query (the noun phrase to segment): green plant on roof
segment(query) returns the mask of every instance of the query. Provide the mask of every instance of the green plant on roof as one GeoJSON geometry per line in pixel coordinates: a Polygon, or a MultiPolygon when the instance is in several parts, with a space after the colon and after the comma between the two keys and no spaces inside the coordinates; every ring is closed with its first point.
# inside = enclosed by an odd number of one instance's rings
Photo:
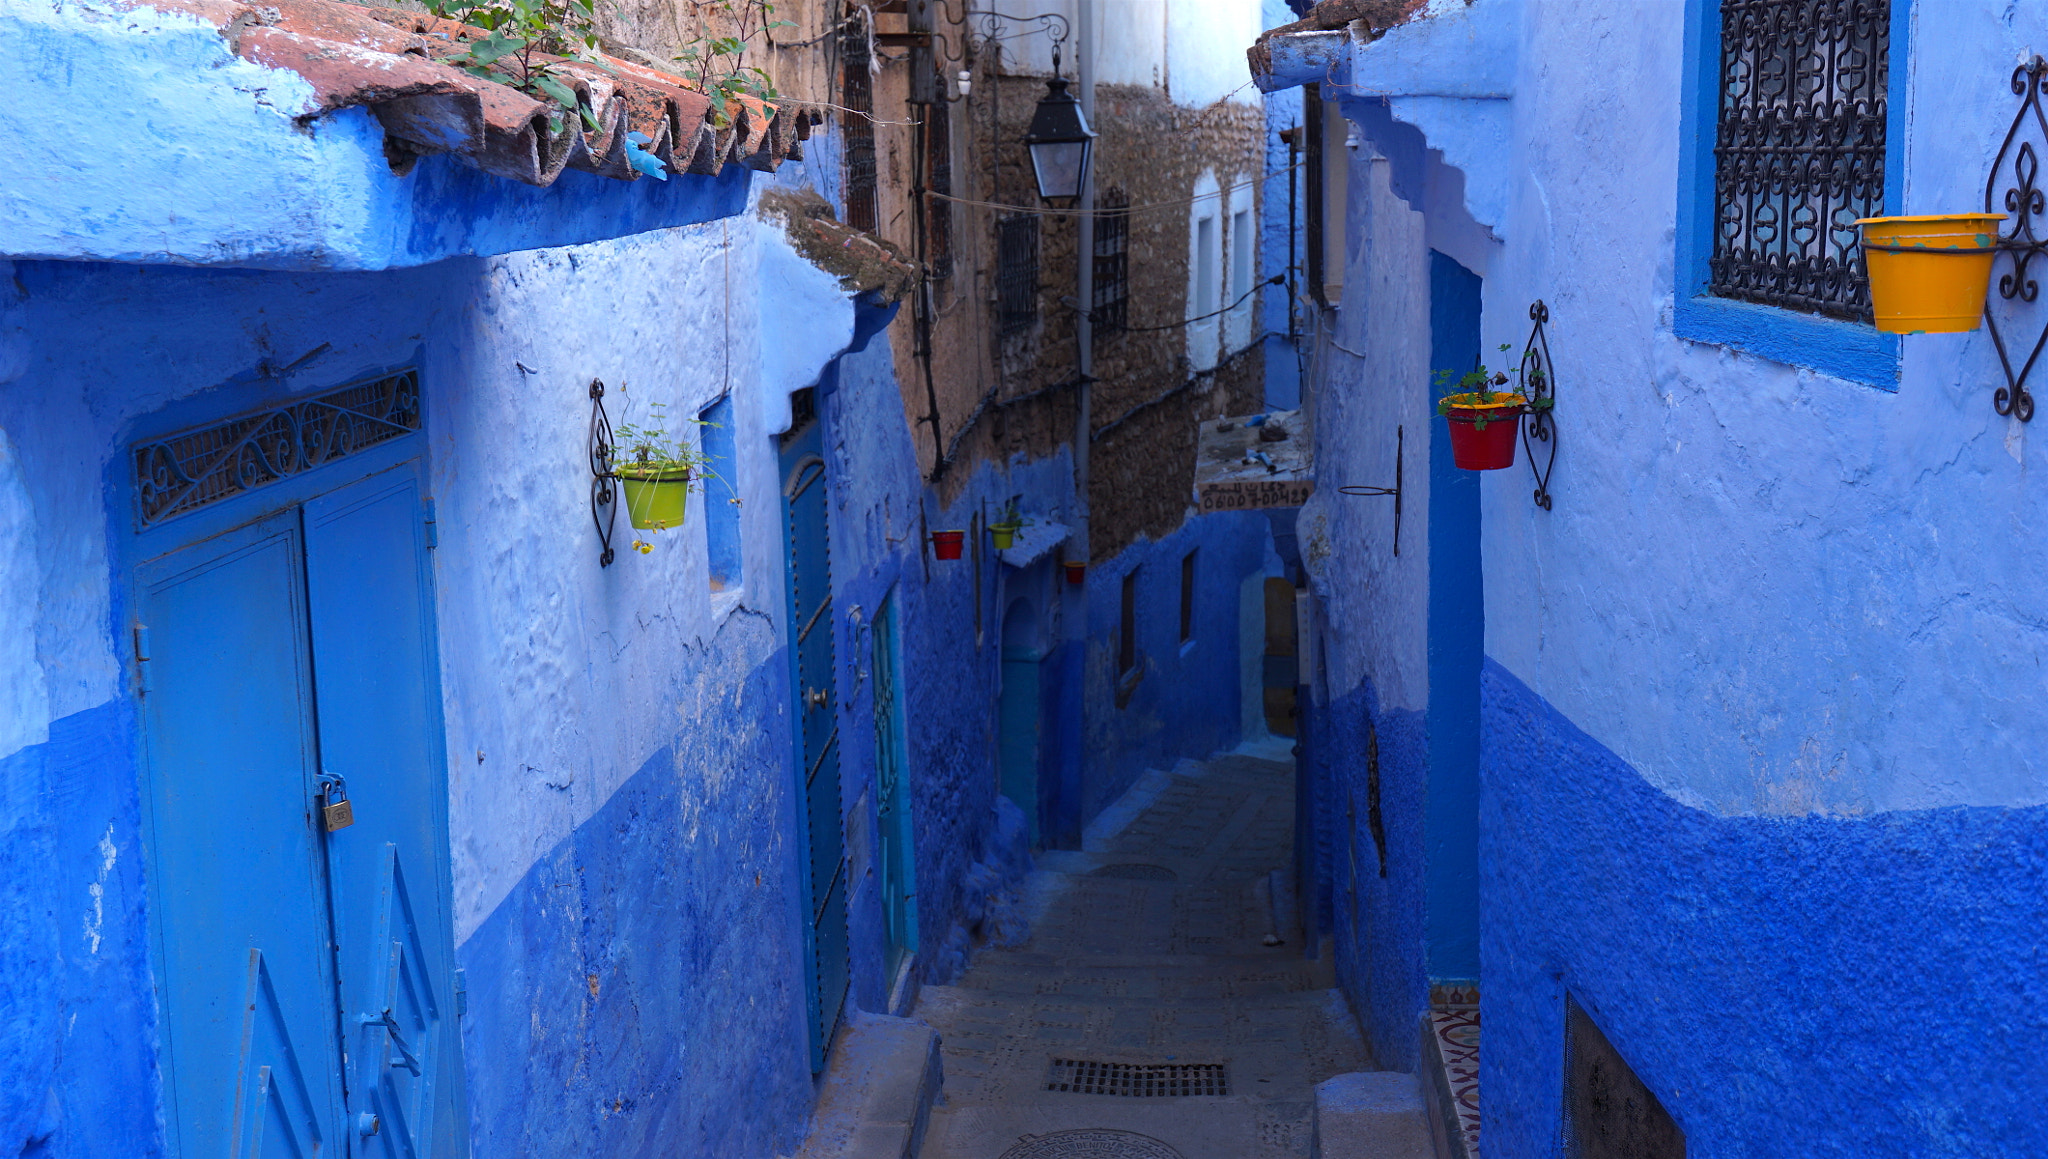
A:
{"type": "Polygon", "coordinates": [[[714,125],[723,128],[731,124],[727,107],[736,97],[745,96],[771,102],[780,96],[766,70],[746,63],[747,52],[757,39],[763,39],[775,28],[794,27],[794,22],[774,19],[775,5],[767,0],[711,0],[692,4],[698,23],[699,35],[687,42],[674,59],[684,65],[683,75],[698,85],[712,100],[710,115],[714,125]],[[719,35],[708,30],[706,24],[717,26],[719,35]]]}
{"type": "Polygon", "coordinates": [[[580,101],[571,75],[559,68],[567,60],[615,72],[600,52],[598,35],[594,27],[596,0],[425,0],[426,8],[435,15],[486,30],[486,36],[464,42],[463,51],[444,59],[480,78],[509,85],[559,108],[550,118],[559,132],[561,113],[575,113],[592,132],[602,130],[592,111],[580,101]]]}

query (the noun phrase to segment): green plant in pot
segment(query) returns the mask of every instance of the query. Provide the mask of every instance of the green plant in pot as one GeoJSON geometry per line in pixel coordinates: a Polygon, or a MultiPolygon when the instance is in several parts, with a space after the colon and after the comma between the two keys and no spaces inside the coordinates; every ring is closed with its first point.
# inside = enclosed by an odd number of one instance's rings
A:
{"type": "MultiPolygon", "coordinates": [[[[1437,413],[1449,422],[1454,464],[1462,470],[1488,470],[1512,467],[1521,417],[1531,404],[1520,390],[1498,390],[1510,383],[1509,374],[1480,365],[1460,375],[1448,368],[1436,371],[1436,382],[1441,394],[1437,403],[1437,413]]],[[[1551,400],[1547,396],[1539,399],[1538,406],[1548,406],[1551,400]]],[[[1499,349],[1505,352],[1511,348],[1503,344],[1499,349]]]]}
{"type": "MultiPolygon", "coordinates": [[[[614,470],[619,478],[632,528],[657,532],[684,524],[689,491],[702,488],[702,480],[710,475],[703,453],[671,431],[663,403],[652,403],[645,424],[623,424],[617,429],[614,470]]],[[[637,538],[632,546],[643,553],[651,551],[651,545],[637,538]]]]}
{"type": "Polygon", "coordinates": [[[1016,534],[1028,523],[1018,511],[1016,501],[1013,497],[1008,502],[1000,519],[988,525],[994,545],[999,550],[1014,547],[1016,534]]]}

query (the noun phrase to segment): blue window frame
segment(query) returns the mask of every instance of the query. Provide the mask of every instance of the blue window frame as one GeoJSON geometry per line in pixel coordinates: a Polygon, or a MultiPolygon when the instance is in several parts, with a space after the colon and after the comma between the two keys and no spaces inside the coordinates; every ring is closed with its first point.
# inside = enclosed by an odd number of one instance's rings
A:
{"type": "MultiPolygon", "coordinates": [[[[1678,205],[1674,331],[1681,339],[1721,345],[1888,390],[1898,389],[1900,340],[1866,323],[1712,294],[1716,226],[1716,140],[1722,101],[1722,0],[1687,0],[1687,49],[1685,61],[1678,205]]],[[[1903,169],[1905,91],[1910,0],[1889,0],[1890,66],[1886,80],[1883,214],[1899,214],[1903,169]]],[[[1885,0],[1855,0],[1854,8],[1880,9],[1885,0]]],[[[1786,0],[1788,8],[1818,7],[1818,0],[1786,0]]]]}

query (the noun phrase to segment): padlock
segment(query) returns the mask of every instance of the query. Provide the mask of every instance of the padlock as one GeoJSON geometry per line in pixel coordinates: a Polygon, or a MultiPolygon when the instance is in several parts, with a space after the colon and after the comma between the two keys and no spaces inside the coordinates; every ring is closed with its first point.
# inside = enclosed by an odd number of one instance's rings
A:
{"type": "Polygon", "coordinates": [[[345,782],[340,776],[323,770],[319,775],[321,810],[325,831],[331,832],[348,827],[353,824],[353,808],[348,798],[345,782]]]}

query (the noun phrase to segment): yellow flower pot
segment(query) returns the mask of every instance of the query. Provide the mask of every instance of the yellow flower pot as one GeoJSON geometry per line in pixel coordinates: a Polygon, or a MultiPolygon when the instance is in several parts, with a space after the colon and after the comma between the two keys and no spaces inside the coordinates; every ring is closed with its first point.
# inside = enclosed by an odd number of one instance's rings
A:
{"type": "Polygon", "coordinates": [[[682,526],[685,520],[691,471],[688,467],[624,464],[617,468],[631,525],[635,529],[661,530],[682,526]]]}
{"type": "Polygon", "coordinates": [[[1903,334],[1972,331],[1981,323],[2003,214],[1975,213],[1971,214],[1906,216],[1859,219],[1876,326],[1881,331],[1903,334]]]}

